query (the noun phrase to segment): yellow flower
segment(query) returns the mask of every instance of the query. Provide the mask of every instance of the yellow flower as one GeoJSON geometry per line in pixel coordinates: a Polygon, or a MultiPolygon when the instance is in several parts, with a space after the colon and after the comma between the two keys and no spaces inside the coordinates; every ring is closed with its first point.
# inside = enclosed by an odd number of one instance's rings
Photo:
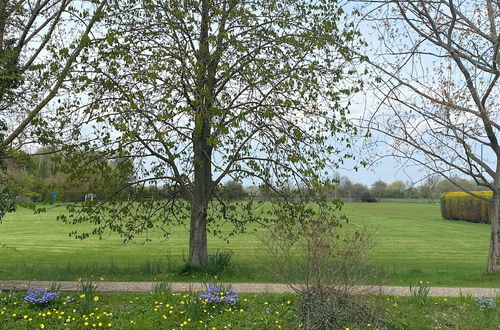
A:
{"type": "Polygon", "coordinates": [[[45,327],[45,325],[43,324],[38,325],[40,326],[40,328],[44,329],[45,327]]]}
{"type": "Polygon", "coordinates": [[[85,294],[82,294],[78,297],[83,298],[85,297],[85,294]]]}
{"type": "Polygon", "coordinates": [[[23,318],[26,319],[28,318],[28,315],[24,315],[23,318]]]}
{"type": "Polygon", "coordinates": [[[110,327],[112,326],[112,323],[108,323],[107,326],[110,327]]]}
{"type": "Polygon", "coordinates": [[[288,299],[287,304],[291,304],[291,301],[289,300],[288,299]]]}
{"type": "Polygon", "coordinates": [[[97,296],[96,296],[92,299],[96,302],[99,301],[99,297],[97,296]]]}
{"type": "Polygon", "coordinates": [[[85,322],[84,325],[87,326],[90,324],[87,322],[85,322]]]}
{"type": "Polygon", "coordinates": [[[448,301],[448,299],[446,298],[444,298],[443,301],[448,301]]]}

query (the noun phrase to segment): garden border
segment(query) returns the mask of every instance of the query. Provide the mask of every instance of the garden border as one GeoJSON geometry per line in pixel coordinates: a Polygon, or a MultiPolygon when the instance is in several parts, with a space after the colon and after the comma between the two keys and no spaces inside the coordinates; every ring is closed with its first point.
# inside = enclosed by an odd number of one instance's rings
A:
{"type": "MultiPolygon", "coordinates": [[[[438,297],[456,297],[463,296],[486,297],[500,297],[500,288],[463,288],[441,287],[431,287],[427,296],[438,297]]],[[[101,292],[115,292],[124,293],[129,292],[133,293],[141,292],[145,293],[152,292],[154,287],[159,282],[118,282],[96,281],[96,291],[101,292]]],[[[223,283],[226,287],[231,288],[240,293],[280,293],[293,292],[289,285],[285,284],[259,283],[223,283]]],[[[372,295],[408,296],[412,295],[409,287],[397,286],[358,286],[352,291],[372,295]]],[[[0,281],[0,290],[25,290],[30,286],[46,288],[51,288],[52,281],[36,281],[8,280],[6,281],[0,281]]],[[[203,291],[206,287],[206,283],[188,282],[168,282],[172,291],[181,292],[192,291],[203,291]]],[[[57,285],[60,291],[80,291],[81,287],[81,282],[77,281],[58,281],[57,285]]]]}

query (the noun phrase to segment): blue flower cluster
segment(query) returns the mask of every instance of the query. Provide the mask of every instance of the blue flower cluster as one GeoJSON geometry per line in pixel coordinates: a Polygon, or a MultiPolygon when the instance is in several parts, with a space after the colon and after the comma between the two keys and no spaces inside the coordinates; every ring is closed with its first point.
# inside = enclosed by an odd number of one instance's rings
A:
{"type": "Polygon", "coordinates": [[[24,300],[33,304],[45,304],[58,297],[59,296],[59,292],[50,292],[42,288],[35,289],[34,287],[30,287],[27,291],[27,293],[25,297],[24,296],[24,300]]]}
{"type": "Polygon", "coordinates": [[[476,303],[481,311],[483,311],[489,309],[494,309],[496,306],[496,302],[489,298],[483,298],[479,297],[475,299],[476,303]]]}
{"type": "Polygon", "coordinates": [[[203,299],[208,303],[225,303],[229,305],[235,305],[239,300],[238,293],[232,290],[227,291],[216,287],[211,284],[207,289],[206,293],[200,294],[199,293],[199,297],[203,299]]]}

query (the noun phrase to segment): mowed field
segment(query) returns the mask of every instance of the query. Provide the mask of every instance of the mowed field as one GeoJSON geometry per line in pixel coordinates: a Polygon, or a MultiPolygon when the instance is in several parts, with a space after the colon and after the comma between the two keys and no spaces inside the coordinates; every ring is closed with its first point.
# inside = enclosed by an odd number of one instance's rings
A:
{"type": "MultiPolygon", "coordinates": [[[[169,238],[165,241],[160,233],[151,232],[148,236],[153,242],[143,243],[144,236],[138,238],[135,243],[123,244],[121,238],[113,235],[101,240],[94,238],[79,240],[69,237],[68,233],[75,229],[70,225],[64,225],[56,220],[57,214],[66,210],[62,207],[50,208],[46,213],[34,214],[31,210],[19,209],[16,213],[8,215],[0,226],[0,242],[15,249],[0,248],[0,279],[14,279],[75,280],[79,278],[93,280],[103,277],[107,280],[199,280],[198,274],[182,275],[183,261],[187,257],[188,228],[183,226],[173,227],[169,238]]],[[[500,287],[500,275],[489,275],[484,272],[488,249],[489,225],[441,220],[439,204],[394,202],[389,203],[345,203],[344,211],[350,219],[348,226],[367,226],[375,232],[376,245],[372,253],[373,264],[378,273],[374,283],[401,285],[409,285],[423,281],[435,286],[500,287]]],[[[213,252],[219,250],[230,250],[234,252],[235,269],[219,279],[224,281],[243,282],[248,281],[271,282],[280,281],[272,273],[273,259],[268,253],[265,245],[260,242],[263,230],[252,226],[246,233],[230,237],[229,242],[213,237],[209,238],[209,250],[213,252]]]]}

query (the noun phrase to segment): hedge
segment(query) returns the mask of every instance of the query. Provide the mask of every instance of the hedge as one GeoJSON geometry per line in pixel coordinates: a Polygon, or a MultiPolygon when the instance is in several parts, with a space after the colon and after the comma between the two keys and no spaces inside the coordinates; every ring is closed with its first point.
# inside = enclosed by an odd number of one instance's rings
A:
{"type": "Polygon", "coordinates": [[[489,214],[490,204],[489,200],[492,198],[493,192],[491,191],[474,191],[473,193],[479,196],[487,198],[487,201],[484,200],[464,192],[452,192],[444,193],[441,197],[441,214],[444,219],[453,220],[462,220],[479,223],[489,223],[489,214]]]}

